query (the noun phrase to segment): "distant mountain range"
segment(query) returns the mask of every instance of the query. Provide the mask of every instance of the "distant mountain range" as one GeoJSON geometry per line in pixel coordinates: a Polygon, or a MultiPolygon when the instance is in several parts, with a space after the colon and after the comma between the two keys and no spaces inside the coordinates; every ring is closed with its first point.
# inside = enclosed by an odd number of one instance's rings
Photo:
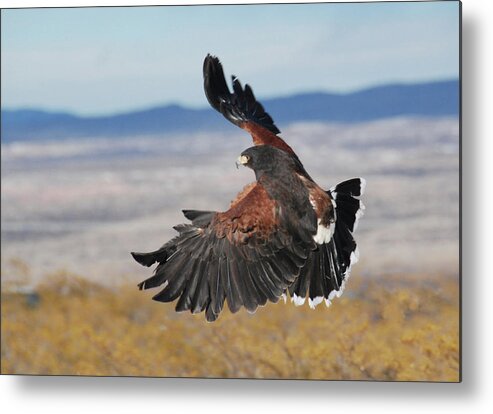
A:
{"type": "MultiPolygon", "coordinates": [[[[271,115],[280,129],[293,122],[311,121],[352,123],[399,116],[456,116],[459,112],[459,80],[414,84],[398,84],[375,87],[348,94],[318,93],[308,93],[279,98],[261,100],[264,106],[271,115]]],[[[67,113],[56,113],[33,109],[1,110],[1,142],[44,140],[59,140],[83,137],[115,137],[195,132],[200,129],[211,130],[223,130],[231,126],[222,116],[211,109],[191,109],[176,105],[167,105],[144,110],[108,116],[90,117],[82,117],[67,113]]]]}

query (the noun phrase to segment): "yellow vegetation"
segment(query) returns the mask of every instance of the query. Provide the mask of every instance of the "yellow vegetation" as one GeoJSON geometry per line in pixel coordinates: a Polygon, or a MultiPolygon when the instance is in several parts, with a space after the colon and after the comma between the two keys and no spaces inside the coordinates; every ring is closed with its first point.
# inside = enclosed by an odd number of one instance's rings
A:
{"type": "Polygon", "coordinates": [[[16,293],[8,286],[3,286],[2,307],[1,374],[49,374],[135,376],[292,378],[302,379],[432,381],[459,381],[459,323],[458,280],[451,277],[391,277],[369,279],[353,276],[344,295],[328,309],[323,304],[312,310],[306,305],[299,309],[288,303],[269,304],[252,316],[243,310],[233,316],[226,310],[214,324],[206,323],[203,314],[175,313],[173,305],[150,301],[151,292],[139,292],[135,286],[125,286],[112,289],[98,285],[72,275],[63,273],[49,279],[37,288],[35,294],[16,293]]]}

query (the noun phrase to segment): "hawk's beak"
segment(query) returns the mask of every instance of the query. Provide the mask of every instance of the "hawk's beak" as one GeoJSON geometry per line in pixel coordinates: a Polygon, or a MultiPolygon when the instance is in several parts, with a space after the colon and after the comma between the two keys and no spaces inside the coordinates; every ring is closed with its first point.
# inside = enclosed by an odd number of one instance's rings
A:
{"type": "Polygon", "coordinates": [[[248,162],[249,158],[247,156],[243,155],[242,155],[240,156],[239,156],[235,164],[236,164],[237,169],[241,163],[241,165],[246,165],[248,162]]]}

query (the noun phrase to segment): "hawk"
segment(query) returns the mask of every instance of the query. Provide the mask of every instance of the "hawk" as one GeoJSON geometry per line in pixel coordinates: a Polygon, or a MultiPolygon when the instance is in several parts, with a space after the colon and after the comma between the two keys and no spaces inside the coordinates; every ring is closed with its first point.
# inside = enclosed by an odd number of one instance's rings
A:
{"type": "Polygon", "coordinates": [[[174,226],[179,234],[157,250],[149,253],[131,253],[135,260],[146,267],[157,263],[153,276],[138,285],[140,289],[162,288],[152,299],[163,302],[177,301],[175,311],[205,312],[206,321],[212,322],[217,319],[226,302],[231,312],[235,314],[242,306],[251,314],[269,301],[275,303],[289,295],[295,305],[303,305],[308,297],[309,307],[314,308],[324,300],[328,307],[334,298],[342,294],[352,266],[358,259],[357,245],[352,235],[365,208],[358,198],[364,193],[365,181],[361,178],[350,179],[324,191],[308,174],[292,148],[279,136],[280,132],[271,117],[256,99],[250,86],[243,87],[236,77],[232,77],[232,92],[228,87],[220,61],[216,56],[206,55],[203,68],[205,94],[210,104],[228,120],[251,134],[254,145],[241,153],[237,162],[253,170],[257,180],[243,189],[225,212],[182,210],[189,223],[174,226]]]}

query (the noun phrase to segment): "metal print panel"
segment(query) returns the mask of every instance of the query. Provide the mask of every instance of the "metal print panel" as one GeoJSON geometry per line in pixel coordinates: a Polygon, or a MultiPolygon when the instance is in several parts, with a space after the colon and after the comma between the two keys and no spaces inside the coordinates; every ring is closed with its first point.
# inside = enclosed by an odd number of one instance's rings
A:
{"type": "Polygon", "coordinates": [[[231,5],[26,9],[3,9],[1,31],[2,76],[1,171],[2,374],[459,382],[460,378],[460,2],[449,1],[231,5]]]}

